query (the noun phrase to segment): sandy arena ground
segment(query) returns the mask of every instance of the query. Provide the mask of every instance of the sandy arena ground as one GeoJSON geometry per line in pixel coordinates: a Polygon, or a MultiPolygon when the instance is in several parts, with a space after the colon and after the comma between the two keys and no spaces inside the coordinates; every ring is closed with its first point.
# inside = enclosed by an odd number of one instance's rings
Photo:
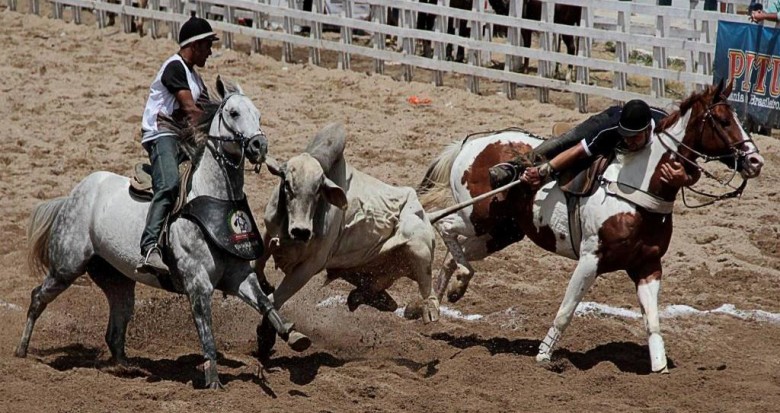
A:
{"type": "MultiPolygon", "coordinates": [[[[3,127],[0,143],[0,384],[0,412],[272,411],[297,412],[573,412],[775,412],[780,410],[780,257],[777,213],[780,148],[774,137],[756,136],[767,162],[762,176],[750,184],[743,198],[700,209],[686,209],[678,202],[673,242],[666,257],[661,306],[686,305],[705,312],[730,304],[747,314],[743,317],[716,312],[663,317],[662,327],[671,367],[669,375],[650,375],[646,337],[641,319],[598,313],[576,317],[560,343],[555,372],[537,366],[533,357],[555,314],[575,262],[548,254],[526,241],[475,265],[479,271],[465,297],[435,324],[427,325],[364,307],[350,314],[344,304],[326,305],[350,291],[340,280],[322,289],[320,275],[282,310],[315,340],[311,350],[297,355],[281,344],[262,378],[252,355],[257,314],[236,299],[214,296],[214,325],[224,392],[192,389],[202,376],[194,367],[203,360],[186,298],[143,286],[137,288],[136,314],[129,328],[127,350],[134,366],[123,370],[110,365],[103,339],[108,307],[100,290],[85,277],[51,304],[38,323],[27,359],[13,357],[24,323],[30,292],[43,277],[29,272],[25,264],[27,219],[39,201],[67,194],[74,185],[95,169],[126,173],[145,156],[136,136],[149,83],[161,62],[177,49],[174,42],[120,33],[117,27],[102,29],[0,10],[0,117],[3,127]],[[470,321],[456,314],[484,316],[470,321]]],[[[271,57],[218,49],[201,73],[211,88],[217,73],[238,81],[260,109],[273,156],[283,160],[301,151],[314,132],[329,121],[343,121],[349,133],[347,157],[355,166],[389,183],[415,186],[443,145],[472,132],[518,126],[546,135],[554,122],[575,122],[587,116],[572,110],[572,97],[553,93],[553,104],[537,104],[534,91],[522,89],[522,100],[509,101],[491,91],[479,97],[465,92],[461,78],[440,89],[423,82],[405,83],[364,71],[346,72],[278,61],[279,47],[265,46],[271,57]],[[432,99],[429,106],[413,106],[406,101],[412,95],[432,99]]],[[[633,285],[624,273],[602,276],[585,300],[638,314],[633,285]]],[[[259,218],[275,180],[265,171],[248,177],[245,190],[259,218]]],[[[400,303],[415,298],[416,286],[404,279],[389,291],[400,303]]],[[[593,111],[609,103],[592,99],[593,111]]],[[[436,267],[444,254],[439,246],[436,267]]]]}

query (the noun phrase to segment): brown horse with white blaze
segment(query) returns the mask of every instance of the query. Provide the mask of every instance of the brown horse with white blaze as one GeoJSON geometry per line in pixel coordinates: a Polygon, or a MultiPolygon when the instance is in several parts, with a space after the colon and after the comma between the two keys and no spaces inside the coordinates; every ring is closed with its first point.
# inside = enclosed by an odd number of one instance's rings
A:
{"type": "MultiPolygon", "coordinates": [[[[479,202],[471,200],[490,191],[488,168],[523,153],[528,153],[543,141],[527,133],[510,131],[452,144],[432,163],[421,187],[421,200],[427,211],[433,208],[432,200],[451,195],[456,203],[473,203],[454,214],[444,217],[435,225],[452,255],[440,274],[438,292],[441,298],[454,271],[457,275],[456,285],[449,290],[448,297],[453,302],[463,295],[474,272],[468,262],[482,259],[526,236],[540,247],[557,254],[578,260],[553,324],[540,345],[537,361],[547,362],[582,299],[598,275],[624,269],[635,284],[647,331],[652,370],[659,373],[667,370],[666,354],[659,324],[658,299],[663,270],[661,260],[668,249],[672,233],[672,206],[680,189],[661,180],[661,167],[675,161],[682,163],[690,174],[703,171],[697,160],[718,160],[725,163],[745,180],[759,176],[764,161],[752,140],[744,131],[725,98],[732,92],[730,83],[725,89],[720,85],[692,95],[680,103],[680,108],[657,124],[648,145],[635,152],[619,153],[602,174],[598,188],[590,195],[577,198],[574,208],[567,204],[567,196],[555,181],[549,182],[535,192],[522,183],[479,202]],[[579,212],[579,220],[572,220],[570,209],[579,212]]],[[[737,196],[744,188],[744,184],[733,192],[737,196]]]]}

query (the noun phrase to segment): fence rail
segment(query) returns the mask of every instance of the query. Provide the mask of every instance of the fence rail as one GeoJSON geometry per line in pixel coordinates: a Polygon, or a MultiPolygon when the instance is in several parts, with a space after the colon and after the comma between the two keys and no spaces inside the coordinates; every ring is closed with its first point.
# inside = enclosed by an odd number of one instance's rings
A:
{"type": "MultiPolygon", "coordinates": [[[[524,0],[510,0],[510,17],[483,10],[483,0],[477,0],[470,11],[448,7],[449,0],[438,0],[438,4],[421,3],[416,0],[344,0],[345,11],[337,15],[324,14],[324,0],[313,0],[312,11],[301,10],[297,0],[151,0],[147,7],[134,6],[131,0],[119,0],[119,4],[98,0],[49,0],[53,3],[54,17],[63,19],[67,8],[74,23],[81,23],[81,9],[92,9],[98,16],[98,25],[104,26],[106,13],[114,13],[121,19],[125,31],[130,31],[132,18],[141,18],[151,21],[150,30],[153,36],[160,36],[160,22],[168,23],[170,35],[174,37],[191,10],[207,16],[216,30],[224,31],[224,46],[234,47],[234,34],[252,38],[252,51],[259,52],[263,41],[282,42],[282,60],[291,61],[293,48],[308,48],[311,64],[321,64],[320,52],[326,50],[339,53],[338,68],[349,69],[354,56],[373,59],[375,72],[383,73],[386,61],[401,64],[404,80],[412,80],[416,75],[414,68],[430,69],[433,83],[442,84],[444,72],[466,75],[467,87],[474,92],[479,92],[480,78],[503,83],[506,96],[514,99],[518,85],[538,88],[539,101],[547,102],[550,89],[574,93],[576,107],[587,112],[587,97],[591,95],[606,97],[618,101],[642,98],[655,105],[666,106],[674,100],[666,96],[669,82],[678,82],[687,94],[711,83],[716,29],[718,20],[745,22],[747,17],[733,12],[749,4],[750,0],[725,1],[726,12],[701,10],[703,2],[692,0],[685,3],[687,7],[675,7],[614,0],[541,0],[543,12],[540,21],[521,18],[524,0]],[[556,4],[582,7],[582,17],[578,27],[554,23],[552,10],[556,4]],[[553,50],[553,36],[573,35],[579,43],[578,55],[570,55],[553,50]],[[469,38],[446,32],[448,19],[467,21],[472,29],[469,38]],[[468,59],[463,63],[447,60],[444,50],[447,44],[466,48],[468,59]],[[541,49],[523,45],[519,35],[522,29],[540,32],[541,49]],[[416,17],[422,13],[433,15],[436,20],[434,32],[416,29],[416,17]],[[563,80],[552,77],[555,65],[576,67],[576,80],[563,80]],[[519,59],[537,60],[537,74],[518,73],[519,59]],[[612,77],[609,87],[593,84],[591,74],[596,72],[610,72],[612,77]],[[369,7],[372,13],[369,19],[353,17],[352,6],[355,2],[369,7]],[[649,66],[632,62],[630,51],[647,49],[649,66]],[[418,56],[417,41],[432,42],[433,57],[418,56]],[[593,56],[593,43],[614,44],[614,51],[593,56]],[[629,87],[629,77],[651,78],[648,88],[629,87]],[[491,31],[496,26],[508,27],[506,42],[497,41],[491,31]],[[323,37],[322,29],[326,25],[337,29],[341,34],[333,40],[323,37]],[[505,60],[503,70],[483,66],[494,58],[505,60]],[[387,24],[388,10],[398,10],[398,25],[387,24]],[[679,57],[685,68],[669,68],[669,57],[679,57]],[[397,37],[397,49],[385,47],[387,36],[397,37]],[[356,31],[370,34],[368,41],[355,42],[356,31]],[[312,28],[307,36],[296,32],[296,27],[307,26],[312,28]],[[251,27],[239,24],[239,19],[252,21],[251,27]]],[[[40,0],[30,0],[30,13],[40,13],[40,0]]],[[[18,0],[8,0],[8,8],[15,9],[18,0]]]]}

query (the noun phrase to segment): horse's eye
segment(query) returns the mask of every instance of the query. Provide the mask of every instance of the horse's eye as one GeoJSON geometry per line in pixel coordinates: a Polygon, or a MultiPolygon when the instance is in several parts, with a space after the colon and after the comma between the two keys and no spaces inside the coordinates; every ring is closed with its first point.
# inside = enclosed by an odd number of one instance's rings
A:
{"type": "Polygon", "coordinates": [[[229,113],[232,118],[235,118],[239,116],[239,112],[235,110],[231,110],[229,113]]]}

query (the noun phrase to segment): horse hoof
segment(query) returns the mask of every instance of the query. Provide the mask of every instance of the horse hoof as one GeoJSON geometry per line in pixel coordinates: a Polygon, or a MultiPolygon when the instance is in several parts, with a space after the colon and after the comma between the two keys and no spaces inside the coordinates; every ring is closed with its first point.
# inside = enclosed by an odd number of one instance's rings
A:
{"type": "Polygon", "coordinates": [[[551,358],[549,354],[545,353],[538,353],[536,357],[536,361],[538,365],[549,365],[551,362],[551,358]]]}
{"type": "Polygon", "coordinates": [[[297,352],[302,352],[309,348],[311,344],[311,340],[305,335],[297,331],[293,331],[289,333],[287,341],[288,346],[293,350],[297,352]]]}
{"type": "Polygon", "coordinates": [[[655,371],[653,371],[653,373],[662,374],[669,374],[669,371],[667,366],[665,365],[663,368],[655,371]]]}
{"type": "Polygon", "coordinates": [[[438,299],[435,297],[431,297],[426,300],[424,305],[422,317],[425,324],[438,321],[440,314],[440,307],[438,299]]]}

